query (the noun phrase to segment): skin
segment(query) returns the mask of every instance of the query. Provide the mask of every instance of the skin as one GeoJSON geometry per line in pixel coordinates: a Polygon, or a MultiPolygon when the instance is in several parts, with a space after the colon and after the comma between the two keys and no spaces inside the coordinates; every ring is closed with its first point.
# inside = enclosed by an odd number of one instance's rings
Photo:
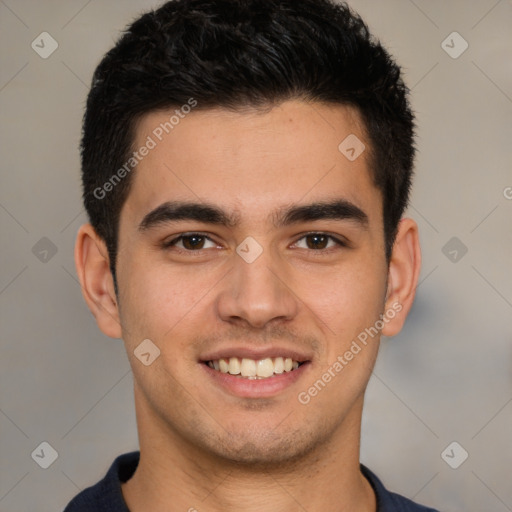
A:
{"type": "MultiPolygon", "coordinates": [[[[359,469],[360,430],[364,393],[377,356],[380,334],[374,337],[306,406],[298,401],[298,393],[308,390],[349,347],[354,339],[397,303],[402,308],[381,330],[387,337],[399,333],[414,299],[420,267],[418,228],[412,219],[402,219],[389,265],[385,258],[381,193],[372,182],[366,151],[351,163],[337,147],[352,132],[370,148],[357,112],[350,108],[296,100],[284,102],[269,112],[231,112],[219,109],[193,111],[138,164],[129,195],[121,213],[117,273],[119,296],[115,294],[105,245],[88,223],[79,229],[75,253],[76,265],[85,299],[103,333],[113,338],[123,338],[132,367],[141,459],[134,476],[121,487],[130,511],[276,511],[317,510],[330,511],[376,511],[375,494],[359,469]],[[279,344],[297,348],[312,357],[297,381],[269,398],[244,398],[227,392],[208,379],[199,358],[208,351],[240,344],[258,348],[279,344]],[[145,215],[164,202],[178,200],[210,203],[239,216],[239,225],[226,227],[194,221],[165,222],[142,232],[138,227],[145,215]],[[343,197],[357,206],[369,217],[367,227],[353,220],[316,220],[277,228],[269,215],[280,208],[343,197]],[[162,352],[150,366],[144,366],[133,354],[143,339],[150,339],[162,352]],[[165,248],[162,243],[190,231],[202,233],[213,241],[200,239],[199,250],[183,245],[165,248]],[[264,249],[261,255],[249,265],[235,250],[250,235],[264,249]],[[332,240],[314,244],[306,233],[325,233],[347,241],[347,247],[337,246],[332,240]]],[[[141,118],[134,147],[140,147],[156,127],[169,118],[169,112],[155,112],[141,118]]]]}

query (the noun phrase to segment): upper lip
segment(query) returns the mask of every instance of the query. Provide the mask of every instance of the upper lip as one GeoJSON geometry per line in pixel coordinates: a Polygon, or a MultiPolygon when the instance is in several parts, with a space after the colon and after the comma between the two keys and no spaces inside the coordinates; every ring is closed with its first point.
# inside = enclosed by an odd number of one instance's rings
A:
{"type": "Polygon", "coordinates": [[[310,355],[300,352],[293,348],[273,346],[264,348],[257,348],[245,346],[235,346],[227,348],[219,349],[209,352],[199,358],[202,362],[213,361],[221,359],[228,359],[231,357],[238,357],[239,359],[248,358],[246,359],[260,360],[268,358],[274,358],[278,357],[289,358],[300,363],[312,360],[310,355]]]}

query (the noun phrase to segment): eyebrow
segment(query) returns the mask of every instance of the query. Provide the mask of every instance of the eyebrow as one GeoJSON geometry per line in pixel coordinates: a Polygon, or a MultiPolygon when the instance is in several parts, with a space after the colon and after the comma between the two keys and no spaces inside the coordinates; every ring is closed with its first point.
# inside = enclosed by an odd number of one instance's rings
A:
{"type": "MultiPolygon", "coordinates": [[[[240,225],[240,214],[231,214],[212,204],[174,201],[163,203],[144,216],[139,225],[139,231],[144,232],[162,224],[187,220],[233,228],[240,225]]],[[[358,224],[362,228],[367,229],[369,222],[368,215],[356,205],[345,199],[337,199],[332,201],[316,202],[304,205],[295,205],[278,209],[269,216],[275,227],[282,227],[311,221],[324,220],[352,221],[358,224]]]]}

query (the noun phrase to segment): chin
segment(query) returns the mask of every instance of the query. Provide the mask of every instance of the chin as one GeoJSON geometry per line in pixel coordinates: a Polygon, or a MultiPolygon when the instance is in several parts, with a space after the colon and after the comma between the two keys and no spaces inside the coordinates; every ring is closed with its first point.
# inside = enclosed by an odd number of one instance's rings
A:
{"type": "Polygon", "coordinates": [[[314,458],[315,449],[322,445],[325,441],[324,436],[307,431],[288,431],[277,434],[271,431],[257,431],[252,429],[234,433],[223,432],[224,436],[212,445],[202,447],[210,452],[214,457],[223,459],[225,463],[234,464],[248,470],[269,470],[276,467],[292,466],[296,463],[303,463],[305,458],[314,458]]]}

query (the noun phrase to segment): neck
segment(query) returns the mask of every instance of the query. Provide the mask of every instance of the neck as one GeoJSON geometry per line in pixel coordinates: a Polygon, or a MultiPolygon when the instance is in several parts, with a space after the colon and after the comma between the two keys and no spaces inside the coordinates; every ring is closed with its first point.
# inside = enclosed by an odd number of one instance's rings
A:
{"type": "Polygon", "coordinates": [[[331,438],[300,459],[274,465],[256,467],[222,459],[189,443],[159,420],[136,392],[137,413],[141,455],[138,467],[132,478],[121,486],[124,498],[131,512],[150,510],[157,512],[232,512],[242,510],[249,512],[290,512],[298,510],[321,510],[325,512],[373,512],[377,510],[375,496],[370,484],[360,472],[359,463],[360,427],[363,400],[358,401],[331,438]]]}

